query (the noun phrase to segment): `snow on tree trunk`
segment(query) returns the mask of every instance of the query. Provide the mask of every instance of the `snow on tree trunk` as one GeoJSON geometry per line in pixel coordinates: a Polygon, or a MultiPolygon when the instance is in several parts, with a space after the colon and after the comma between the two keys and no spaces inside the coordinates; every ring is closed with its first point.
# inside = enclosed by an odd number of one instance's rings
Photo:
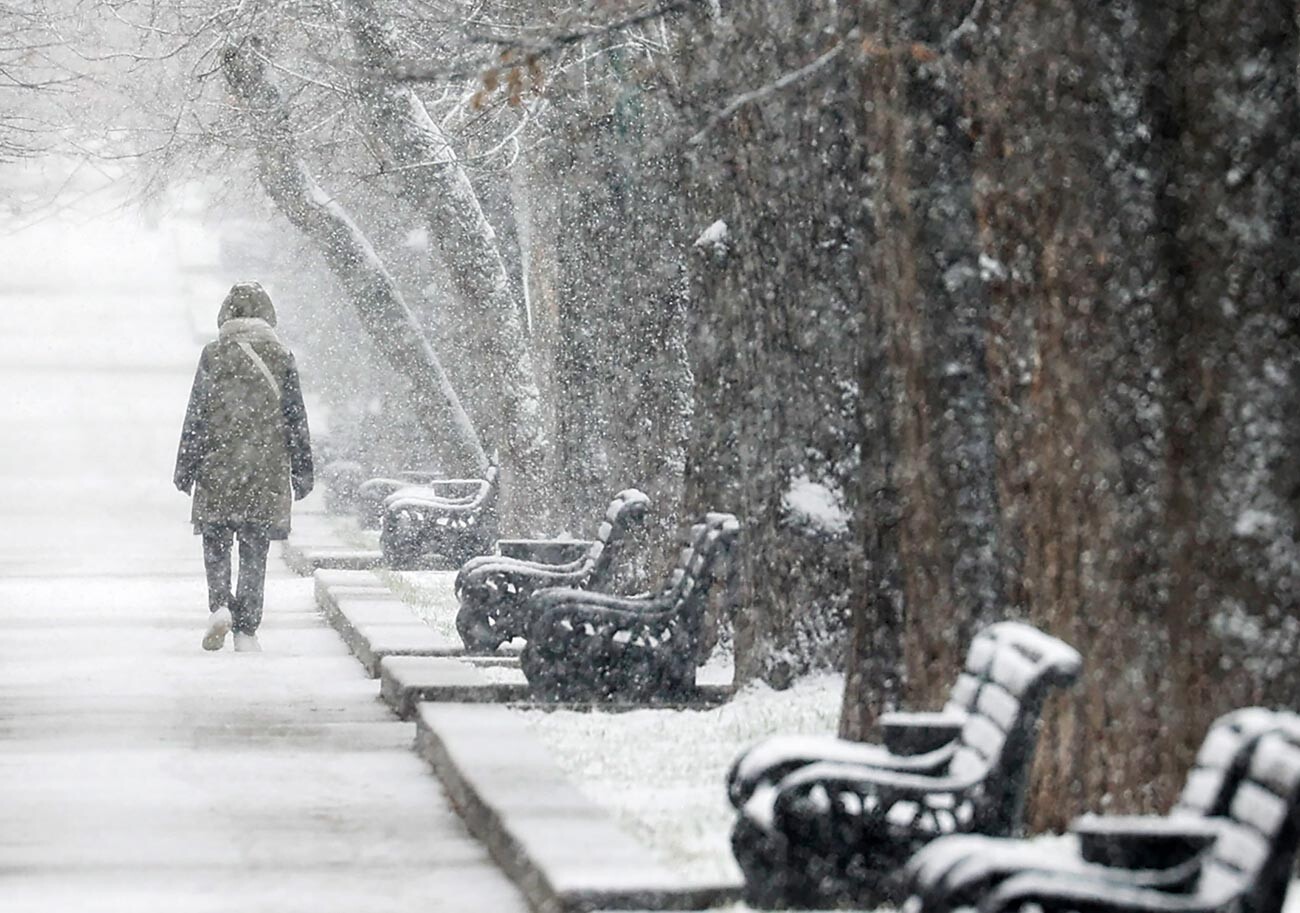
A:
{"type": "Polygon", "coordinates": [[[1086,659],[1083,684],[1054,701],[1041,745],[1030,806],[1036,826],[1058,827],[1105,795],[1133,806],[1136,789],[1160,777],[1163,755],[1146,749],[1160,736],[1153,708],[1162,657],[1157,595],[1164,540],[1160,518],[1162,416],[1156,407],[1164,375],[1155,346],[1154,304],[1165,288],[1154,238],[1154,200],[1161,172],[1146,113],[1135,102],[1147,91],[1155,49],[1144,42],[1121,52],[1135,5],[1115,4],[1101,17],[1081,3],[1059,2],[1032,9],[1008,3],[989,4],[971,32],[999,39],[975,44],[966,72],[966,104],[977,140],[975,205],[980,226],[981,272],[992,299],[987,352],[997,408],[999,483],[1008,606],[1078,648],[1086,659]]]}
{"type": "MultiPolygon", "coordinates": [[[[975,219],[948,224],[975,237],[979,277],[990,295],[984,322],[997,484],[998,552],[1007,610],[1073,642],[1085,656],[1085,681],[1054,703],[1034,778],[1031,827],[1059,827],[1084,808],[1150,810],[1167,805],[1212,717],[1242,703],[1295,701],[1294,626],[1286,624],[1297,579],[1294,443],[1297,249],[1288,200],[1298,163],[1294,74],[1295,21],[1281,6],[1183,3],[1090,5],[1068,0],[1032,5],[993,0],[973,7],[972,20],[929,33],[915,24],[867,44],[879,59],[868,77],[876,116],[885,120],[872,139],[903,154],[903,169],[885,153],[875,179],[887,204],[898,199],[932,143],[958,129],[972,138],[970,192],[975,219]],[[943,107],[897,87],[894,66],[952,72],[956,121],[935,122],[943,107]]],[[[935,393],[923,366],[946,357],[918,315],[908,319],[894,378],[904,410],[893,443],[899,464],[922,461],[934,443],[907,428],[935,393]]],[[[915,648],[915,624],[943,626],[951,615],[948,604],[918,605],[905,583],[909,652],[908,703],[934,702],[955,673],[958,655],[936,663],[915,648]]],[[[939,235],[910,250],[900,245],[895,204],[875,211],[882,237],[889,230],[895,253],[872,272],[879,299],[887,303],[938,270],[919,257],[945,249],[939,235]]],[[[900,487],[902,580],[942,560],[943,525],[911,520],[905,485],[900,487]]]]}
{"type": "Polygon", "coordinates": [[[498,246],[497,238],[451,142],[410,85],[395,82],[382,72],[397,57],[391,25],[370,0],[347,0],[347,21],[365,73],[356,88],[365,127],[400,184],[404,195],[426,221],[429,237],[454,285],[460,358],[465,361],[461,382],[475,420],[487,440],[501,445],[501,458],[507,474],[504,511],[516,522],[533,527],[546,512],[543,504],[546,443],[540,394],[519,301],[498,246]]]}
{"type": "Polygon", "coordinates": [[[418,323],[372,245],[344,208],[317,183],[298,153],[281,93],[267,78],[265,62],[251,42],[223,50],[222,66],[225,79],[253,129],[262,186],[283,214],[315,244],[330,269],[348,295],[367,333],[379,350],[412,387],[412,406],[434,439],[450,438],[456,458],[484,470],[488,459],[470,419],[418,323]]]}

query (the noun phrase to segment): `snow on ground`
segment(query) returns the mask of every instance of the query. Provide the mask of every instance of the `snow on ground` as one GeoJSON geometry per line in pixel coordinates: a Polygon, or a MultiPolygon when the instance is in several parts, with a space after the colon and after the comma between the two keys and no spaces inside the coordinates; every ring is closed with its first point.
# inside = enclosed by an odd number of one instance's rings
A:
{"type": "Polygon", "coordinates": [[[726,705],[706,710],[645,709],[621,713],[518,710],[585,795],[611,810],[619,823],[654,851],[664,862],[702,877],[739,878],[739,872],[729,849],[729,834],[735,815],[725,795],[725,774],[735,757],[752,742],[775,733],[834,733],[838,720],[844,678],[836,674],[805,678],[781,693],[760,684],[747,687],[726,705]]]}

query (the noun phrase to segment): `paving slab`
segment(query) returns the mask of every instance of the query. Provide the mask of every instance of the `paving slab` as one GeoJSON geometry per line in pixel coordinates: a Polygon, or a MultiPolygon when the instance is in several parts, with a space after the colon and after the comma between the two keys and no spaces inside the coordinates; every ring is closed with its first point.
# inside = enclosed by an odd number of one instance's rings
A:
{"type": "Polygon", "coordinates": [[[711,908],[738,899],[741,885],[700,880],[676,872],[653,859],[645,848],[617,826],[608,812],[583,796],[518,716],[504,706],[423,702],[416,707],[417,750],[431,763],[471,830],[487,844],[496,860],[523,890],[535,910],[553,913],[599,910],[690,910],[711,908]]]}
{"type": "Polygon", "coordinates": [[[380,664],[380,696],[404,719],[412,718],[418,703],[422,701],[481,703],[499,703],[528,700],[529,694],[528,685],[517,665],[517,658],[499,660],[491,667],[454,657],[390,656],[384,657],[380,664]]]}
{"type": "Polygon", "coordinates": [[[441,633],[424,622],[397,595],[393,593],[371,572],[333,569],[319,571],[314,575],[316,600],[320,609],[371,677],[378,677],[382,660],[391,656],[449,657],[466,655],[461,639],[441,633]]]}
{"type": "Polygon", "coordinates": [[[302,576],[310,576],[320,569],[337,569],[366,570],[383,566],[382,553],[377,550],[363,549],[345,545],[333,545],[309,542],[291,536],[281,544],[281,556],[290,569],[302,576]]]}

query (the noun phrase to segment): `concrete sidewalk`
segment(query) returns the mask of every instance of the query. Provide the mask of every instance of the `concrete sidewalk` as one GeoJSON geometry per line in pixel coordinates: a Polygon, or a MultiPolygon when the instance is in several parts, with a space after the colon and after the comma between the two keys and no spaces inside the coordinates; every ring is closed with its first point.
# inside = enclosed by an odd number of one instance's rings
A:
{"type": "Polygon", "coordinates": [[[171,461],[196,358],[182,285],[161,268],[166,246],[139,227],[116,231],[151,270],[134,273],[129,256],[114,288],[76,288],[75,230],[60,235],[47,286],[0,289],[0,858],[0,909],[16,911],[272,911],[525,910],[525,902],[462,825],[427,766],[411,750],[414,725],[398,721],[314,606],[311,583],[273,562],[260,655],[203,652],[199,645],[206,617],[199,546],[188,527],[188,501],[170,487],[171,461]]]}

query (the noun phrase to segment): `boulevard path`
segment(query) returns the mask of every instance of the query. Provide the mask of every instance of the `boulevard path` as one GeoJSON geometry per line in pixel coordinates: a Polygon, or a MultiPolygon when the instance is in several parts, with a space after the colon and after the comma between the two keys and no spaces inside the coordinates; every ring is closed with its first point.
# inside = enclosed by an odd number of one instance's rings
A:
{"type": "MultiPolygon", "coordinates": [[[[199,347],[188,315],[187,288],[166,233],[102,222],[86,227],[48,223],[36,231],[0,238],[0,585],[0,910],[17,911],[306,911],[491,910],[502,913],[525,910],[523,899],[460,824],[433,775],[409,748],[415,733],[378,702],[377,689],[315,612],[310,581],[290,576],[273,552],[261,655],[200,650],[206,610],[199,546],[188,525],[188,502],[169,483],[176,440],[199,347]]],[[[214,319],[219,300],[205,302],[214,319]]]]}

